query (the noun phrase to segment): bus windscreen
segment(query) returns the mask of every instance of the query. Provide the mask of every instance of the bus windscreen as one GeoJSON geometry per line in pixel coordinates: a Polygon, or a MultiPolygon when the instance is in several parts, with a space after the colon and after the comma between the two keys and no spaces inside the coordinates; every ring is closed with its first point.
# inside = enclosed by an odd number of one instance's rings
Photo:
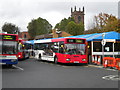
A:
{"type": "Polygon", "coordinates": [[[0,53],[1,54],[17,54],[17,42],[15,41],[0,41],[0,45],[2,48],[2,53],[0,53]]]}

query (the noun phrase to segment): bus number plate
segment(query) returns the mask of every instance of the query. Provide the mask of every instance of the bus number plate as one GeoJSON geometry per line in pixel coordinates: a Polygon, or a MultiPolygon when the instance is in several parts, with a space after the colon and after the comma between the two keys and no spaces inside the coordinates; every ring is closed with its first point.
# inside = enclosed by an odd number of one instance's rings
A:
{"type": "Polygon", "coordinates": [[[79,63],[79,61],[74,61],[74,63],[79,63]]]}

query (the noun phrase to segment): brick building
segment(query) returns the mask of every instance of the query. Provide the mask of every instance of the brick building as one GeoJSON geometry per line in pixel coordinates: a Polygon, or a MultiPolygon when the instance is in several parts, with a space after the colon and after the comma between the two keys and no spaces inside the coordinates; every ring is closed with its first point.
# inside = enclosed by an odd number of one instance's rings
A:
{"type": "Polygon", "coordinates": [[[63,37],[72,36],[72,35],[63,31],[62,31],[59,33],[58,34],[56,30],[52,30],[52,33],[50,34],[45,34],[36,36],[34,39],[37,39],[35,40],[40,39],[50,38],[54,38],[63,37]]]}
{"type": "Polygon", "coordinates": [[[28,32],[20,32],[19,34],[19,38],[25,41],[30,40],[30,36],[28,32]]]}

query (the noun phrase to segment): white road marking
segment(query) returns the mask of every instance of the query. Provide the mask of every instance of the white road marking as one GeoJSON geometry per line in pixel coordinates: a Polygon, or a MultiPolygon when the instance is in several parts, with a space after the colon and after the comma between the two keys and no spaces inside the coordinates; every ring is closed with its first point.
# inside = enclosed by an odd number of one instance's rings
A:
{"type": "Polygon", "coordinates": [[[119,70],[111,69],[105,69],[108,70],[113,71],[117,71],[119,70]]]}
{"type": "Polygon", "coordinates": [[[20,67],[13,65],[13,67],[14,67],[23,71],[24,71],[24,69],[20,67]]]}
{"type": "Polygon", "coordinates": [[[69,68],[69,66],[60,66],[64,68],[69,68]]]}
{"type": "Polygon", "coordinates": [[[88,67],[92,67],[103,68],[103,66],[92,65],[88,65],[88,67]]]}
{"type": "Polygon", "coordinates": [[[118,71],[118,70],[106,68],[103,68],[103,66],[98,66],[92,65],[88,65],[89,67],[93,67],[100,68],[106,70],[114,71],[118,71]]]}
{"type": "Polygon", "coordinates": [[[110,75],[102,77],[102,79],[109,80],[117,81],[120,80],[120,77],[117,75],[110,75]]]}

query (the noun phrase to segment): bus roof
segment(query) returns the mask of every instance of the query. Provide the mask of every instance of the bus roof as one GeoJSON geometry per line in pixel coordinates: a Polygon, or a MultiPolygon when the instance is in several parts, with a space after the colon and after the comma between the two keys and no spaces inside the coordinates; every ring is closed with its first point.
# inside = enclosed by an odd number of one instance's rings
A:
{"type": "Polygon", "coordinates": [[[10,34],[0,33],[0,40],[11,41],[18,41],[18,35],[16,34],[10,34]]]}
{"type": "Polygon", "coordinates": [[[53,42],[66,41],[66,39],[80,39],[87,40],[83,38],[73,38],[65,37],[63,38],[54,38],[46,39],[34,40],[34,43],[44,43],[53,42]]]}
{"type": "Polygon", "coordinates": [[[71,38],[73,37],[69,38],[71,37],[65,37],[67,38],[62,38],[52,39],[52,42],[57,42],[62,41],[66,41],[66,39],[80,39],[87,40],[83,38],[71,38]]]}
{"type": "Polygon", "coordinates": [[[10,34],[0,33],[0,35],[16,35],[17,36],[19,34],[10,34]]]}
{"type": "Polygon", "coordinates": [[[34,40],[34,43],[43,43],[52,42],[52,39],[42,39],[38,40],[34,40]]]}

